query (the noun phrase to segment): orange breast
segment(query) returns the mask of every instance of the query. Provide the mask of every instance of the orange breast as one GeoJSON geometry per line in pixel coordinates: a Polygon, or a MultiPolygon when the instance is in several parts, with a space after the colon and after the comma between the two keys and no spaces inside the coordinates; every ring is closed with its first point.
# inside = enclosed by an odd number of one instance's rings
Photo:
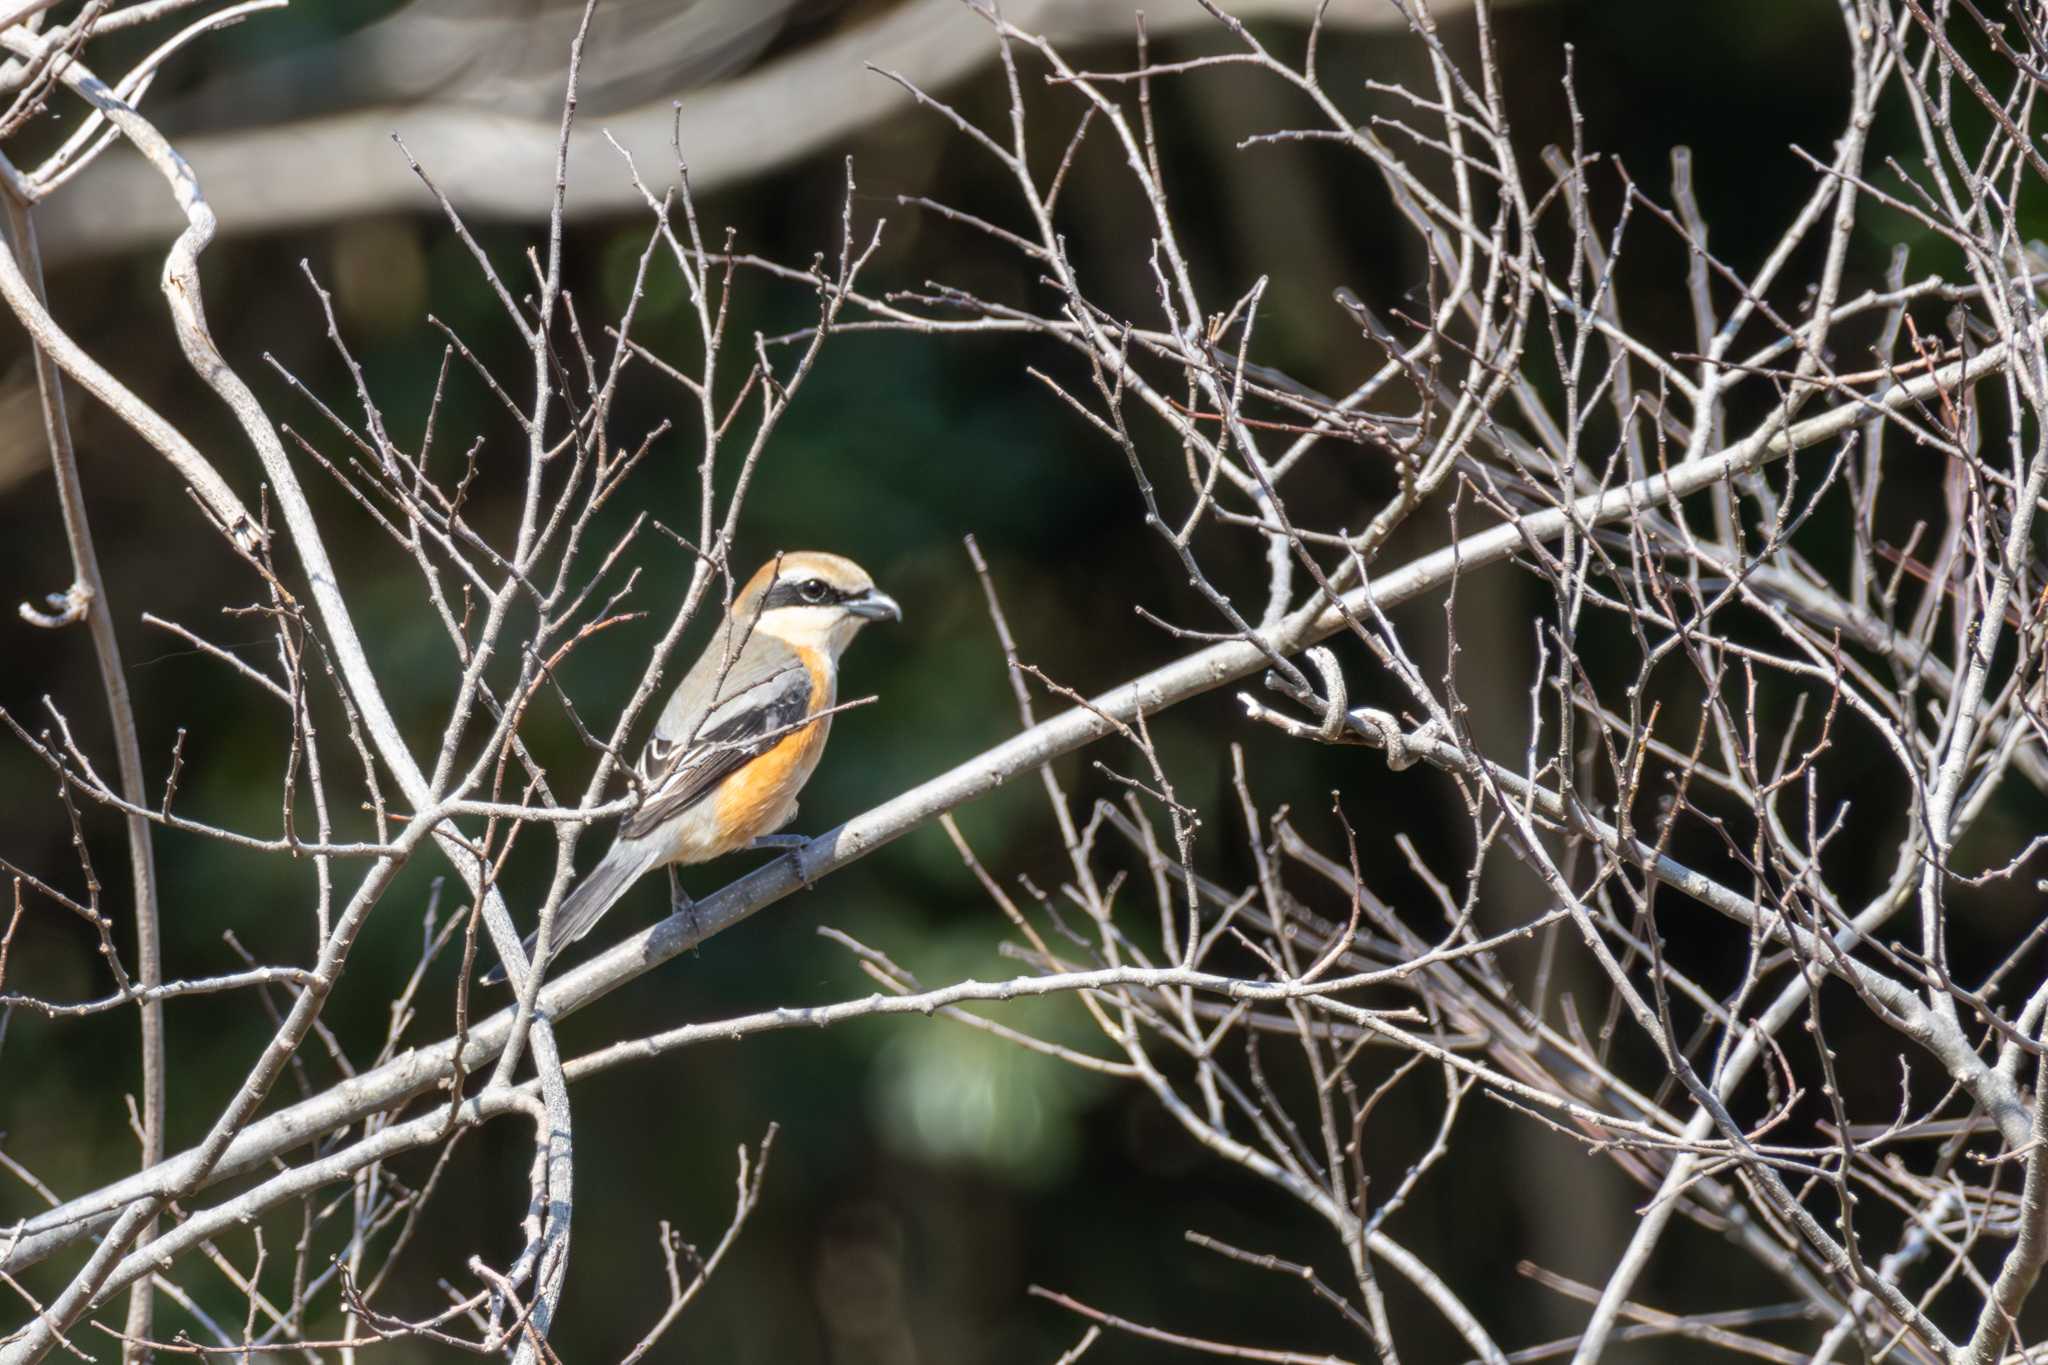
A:
{"type": "MultiPolygon", "coordinates": [[[[742,847],[761,835],[774,831],[790,818],[795,799],[819,760],[829,729],[829,717],[797,729],[721,783],[713,794],[720,847],[708,856],[742,847]]],[[[809,710],[814,712],[831,704],[830,672],[813,650],[798,648],[799,655],[814,681],[809,710]]]]}

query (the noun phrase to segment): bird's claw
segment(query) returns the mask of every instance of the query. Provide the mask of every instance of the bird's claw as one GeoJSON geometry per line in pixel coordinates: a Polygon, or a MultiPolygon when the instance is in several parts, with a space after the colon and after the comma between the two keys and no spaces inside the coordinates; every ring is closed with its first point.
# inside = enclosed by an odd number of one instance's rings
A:
{"type": "Polygon", "coordinates": [[[807,891],[814,890],[814,884],[806,872],[799,852],[811,842],[810,837],[799,835],[773,834],[758,836],[749,846],[757,850],[775,850],[789,855],[802,888],[807,891]]]}
{"type": "Polygon", "coordinates": [[[686,915],[692,942],[691,949],[693,956],[701,953],[701,930],[694,900],[682,889],[674,863],[667,867],[672,912],[686,915]]]}

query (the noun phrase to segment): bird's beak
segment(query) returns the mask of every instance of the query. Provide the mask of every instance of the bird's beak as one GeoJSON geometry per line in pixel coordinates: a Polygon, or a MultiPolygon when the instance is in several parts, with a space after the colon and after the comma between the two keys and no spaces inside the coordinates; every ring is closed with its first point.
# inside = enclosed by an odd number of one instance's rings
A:
{"type": "Polygon", "coordinates": [[[876,589],[870,589],[860,597],[847,603],[846,610],[856,616],[869,620],[901,621],[903,615],[899,604],[892,598],[876,589]]]}

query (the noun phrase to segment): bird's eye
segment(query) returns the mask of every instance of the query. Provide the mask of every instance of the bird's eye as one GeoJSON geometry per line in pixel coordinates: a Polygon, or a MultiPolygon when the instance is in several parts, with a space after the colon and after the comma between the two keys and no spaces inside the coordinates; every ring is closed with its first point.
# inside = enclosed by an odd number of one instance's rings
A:
{"type": "Polygon", "coordinates": [[[822,603],[826,598],[829,591],[828,585],[821,579],[811,577],[798,585],[798,594],[808,603],[822,603]]]}

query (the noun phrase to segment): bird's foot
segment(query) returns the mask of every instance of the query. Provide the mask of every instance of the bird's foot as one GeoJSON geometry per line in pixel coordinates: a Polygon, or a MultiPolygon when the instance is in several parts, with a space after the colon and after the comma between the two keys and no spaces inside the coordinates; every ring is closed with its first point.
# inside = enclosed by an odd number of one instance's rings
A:
{"type": "Polygon", "coordinates": [[[701,952],[700,926],[694,900],[681,888],[675,867],[672,863],[667,869],[672,912],[685,915],[688,921],[689,931],[693,940],[691,950],[694,957],[701,952]]]}
{"type": "Polygon", "coordinates": [[[801,857],[794,856],[811,842],[808,836],[789,834],[771,834],[756,837],[748,847],[757,850],[775,850],[791,855],[792,863],[804,891],[814,890],[814,884],[806,874],[801,857]]]}

